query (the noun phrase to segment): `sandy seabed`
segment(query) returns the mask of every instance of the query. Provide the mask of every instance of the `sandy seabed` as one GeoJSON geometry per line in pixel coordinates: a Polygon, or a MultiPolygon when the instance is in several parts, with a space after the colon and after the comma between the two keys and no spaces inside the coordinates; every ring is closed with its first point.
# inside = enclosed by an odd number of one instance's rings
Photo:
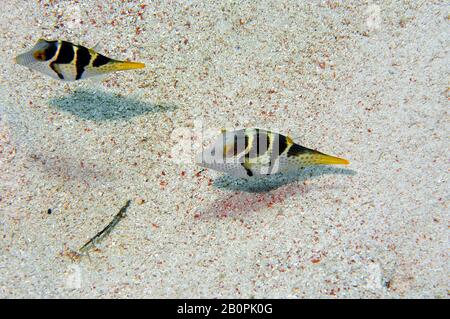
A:
{"type": "Polygon", "coordinates": [[[87,298],[135,297],[356,298],[448,298],[448,207],[449,201],[448,164],[450,127],[448,110],[449,12],[443,1],[220,1],[141,1],[107,4],[103,1],[4,1],[0,15],[0,232],[0,297],[87,298]],[[277,176],[262,181],[240,180],[209,170],[200,172],[192,157],[211,141],[214,132],[225,127],[260,127],[289,135],[302,145],[351,160],[349,167],[309,168],[291,176],[277,176]],[[68,83],[57,81],[12,63],[14,56],[32,46],[39,38],[62,39],[92,47],[99,42],[101,53],[116,58],[146,62],[146,69],[113,74],[101,79],[68,83]],[[132,201],[125,218],[86,256],[78,259],[74,252],[109,223],[128,199],[132,201]]]}

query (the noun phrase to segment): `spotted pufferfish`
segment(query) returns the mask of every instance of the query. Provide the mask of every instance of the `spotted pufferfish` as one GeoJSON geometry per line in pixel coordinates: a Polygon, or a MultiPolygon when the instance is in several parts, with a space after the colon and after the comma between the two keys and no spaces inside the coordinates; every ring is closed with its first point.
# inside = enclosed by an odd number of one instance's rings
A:
{"type": "Polygon", "coordinates": [[[315,150],[307,148],[293,142],[292,138],[273,132],[256,128],[231,131],[222,130],[221,134],[212,145],[199,154],[196,159],[198,164],[203,167],[227,173],[234,176],[247,178],[252,177],[258,177],[280,173],[288,173],[310,165],[349,164],[347,160],[325,154],[315,150]]]}
{"type": "Polygon", "coordinates": [[[98,53],[93,49],[91,49],[65,41],[50,41],[40,38],[32,49],[22,54],[18,55],[15,59],[16,63],[21,65],[48,75],[56,79],[67,81],[73,81],[117,71],[145,68],[145,64],[137,62],[131,62],[112,59],[98,53]]]}

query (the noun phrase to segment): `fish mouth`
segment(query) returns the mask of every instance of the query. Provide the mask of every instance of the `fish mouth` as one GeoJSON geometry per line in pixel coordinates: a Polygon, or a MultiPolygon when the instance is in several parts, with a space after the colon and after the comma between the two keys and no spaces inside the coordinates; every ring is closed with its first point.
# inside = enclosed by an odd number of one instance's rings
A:
{"type": "Polygon", "coordinates": [[[195,159],[195,163],[199,166],[207,168],[209,168],[210,164],[207,160],[204,152],[197,154],[196,158],[195,159]]]}
{"type": "Polygon", "coordinates": [[[13,62],[16,64],[23,65],[23,63],[21,63],[22,57],[21,59],[21,55],[17,55],[19,56],[14,57],[13,62]]]}

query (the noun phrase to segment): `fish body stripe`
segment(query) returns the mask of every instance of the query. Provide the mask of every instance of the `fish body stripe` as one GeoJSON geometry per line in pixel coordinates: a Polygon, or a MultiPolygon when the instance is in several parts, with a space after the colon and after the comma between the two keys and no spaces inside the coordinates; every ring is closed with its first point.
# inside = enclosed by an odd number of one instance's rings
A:
{"type": "Polygon", "coordinates": [[[258,153],[261,154],[266,154],[268,150],[272,149],[271,148],[271,142],[270,133],[268,132],[264,132],[263,134],[259,134],[258,143],[258,148],[259,146],[258,153]]]}
{"type": "MultiPolygon", "coordinates": [[[[266,168],[265,175],[269,175],[278,170],[278,165],[277,167],[278,160],[282,155],[286,156],[290,149],[294,147],[291,154],[295,154],[300,150],[289,137],[276,133],[264,130],[256,129],[247,132],[249,137],[250,144],[245,156],[245,160],[246,162],[260,158],[266,158],[267,162],[263,164],[266,168]]],[[[248,165],[243,166],[246,170],[248,176],[252,176],[253,173],[248,165]]]]}
{"type": "Polygon", "coordinates": [[[270,151],[271,144],[270,133],[266,131],[257,129],[253,132],[251,132],[252,136],[250,148],[247,153],[246,156],[248,158],[255,158],[260,157],[266,154],[269,149],[270,151]]]}
{"type": "MultiPolygon", "coordinates": [[[[59,67],[53,61],[49,63],[49,67],[54,71],[61,80],[64,80],[64,77],[61,72],[59,67]]],[[[55,54],[55,59],[53,60],[56,60],[58,56],[62,46],[61,46],[60,42],[56,42],[57,50],[55,54]]]]}
{"type": "Polygon", "coordinates": [[[276,155],[279,156],[281,156],[286,150],[290,145],[288,140],[286,136],[279,134],[277,134],[278,144],[277,142],[278,147],[276,155]]]}
{"type": "Polygon", "coordinates": [[[89,65],[91,59],[91,55],[88,49],[84,47],[80,46],[78,46],[76,52],[76,64],[75,62],[76,68],[76,80],[80,80],[82,76],[84,71],[85,71],[85,67],[89,65]]]}
{"type": "Polygon", "coordinates": [[[244,140],[244,149],[247,150],[248,150],[250,141],[250,137],[246,134],[245,133],[244,140]]]}
{"type": "MultiPolygon", "coordinates": [[[[292,141],[289,137],[280,134],[258,129],[253,130],[246,130],[245,139],[246,158],[257,158],[269,154],[272,160],[286,153],[288,157],[312,151],[309,149],[294,143],[292,141]]],[[[237,139],[235,136],[235,144],[237,139]]]]}
{"type": "Polygon", "coordinates": [[[53,63],[58,64],[69,64],[74,60],[75,56],[74,48],[73,44],[70,43],[66,41],[60,41],[59,44],[60,48],[58,52],[57,56],[53,63]]]}
{"type": "Polygon", "coordinates": [[[233,156],[236,156],[238,153],[238,138],[237,134],[234,135],[233,148],[233,156]]]}
{"type": "Polygon", "coordinates": [[[52,69],[58,76],[59,78],[63,80],[65,76],[61,73],[60,68],[56,65],[61,64],[69,64],[73,61],[75,56],[74,49],[73,45],[71,43],[64,41],[59,41],[58,45],[59,47],[57,52],[56,53],[56,59],[49,64],[51,65],[49,65],[52,69]]]}
{"type": "Polygon", "coordinates": [[[253,176],[253,172],[252,171],[248,166],[248,164],[247,164],[244,162],[245,163],[241,163],[241,165],[245,170],[248,177],[249,175],[249,177],[253,176]]]}
{"type": "Polygon", "coordinates": [[[92,66],[95,67],[99,67],[108,63],[113,60],[102,55],[97,53],[97,54],[93,62],[92,61],[92,66]]]}
{"type": "Polygon", "coordinates": [[[312,150],[302,146],[294,143],[289,149],[287,155],[289,157],[293,157],[306,153],[314,152],[312,150]]]}

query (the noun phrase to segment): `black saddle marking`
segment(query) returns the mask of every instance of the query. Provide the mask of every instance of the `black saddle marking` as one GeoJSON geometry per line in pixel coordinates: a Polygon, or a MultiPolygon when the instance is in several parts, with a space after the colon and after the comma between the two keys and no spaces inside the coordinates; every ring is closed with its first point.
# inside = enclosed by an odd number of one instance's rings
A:
{"type": "Polygon", "coordinates": [[[312,150],[297,144],[294,144],[289,148],[287,156],[289,157],[294,156],[300,155],[300,154],[312,152],[312,150]]]}
{"type": "Polygon", "coordinates": [[[92,64],[93,67],[99,67],[108,63],[112,60],[111,59],[102,55],[97,53],[97,57],[95,59],[92,64]]]}
{"type": "Polygon", "coordinates": [[[75,56],[74,49],[72,44],[66,41],[61,41],[60,46],[60,47],[57,58],[52,62],[49,65],[58,76],[60,79],[64,79],[64,77],[56,67],[57,64],[69,64],[73,61],[75,56]]]}
{"type": "Polygon", "coordinates": [[[246,170],[247,175],[251,177],[252,175],[253,177],[253,172],[248,168],[246,167],[246,163],[241,163],[242,167],[246,170]]]}
{"type": "Polygon", "coordinates": [[[76,80],[77,80],[81,79],[83,72],[84,74],[85,68],[86,66],[90,64],[91,56],[88,49],[84,47],[79,46],[77,51],[76,58],[76,80]]]}

